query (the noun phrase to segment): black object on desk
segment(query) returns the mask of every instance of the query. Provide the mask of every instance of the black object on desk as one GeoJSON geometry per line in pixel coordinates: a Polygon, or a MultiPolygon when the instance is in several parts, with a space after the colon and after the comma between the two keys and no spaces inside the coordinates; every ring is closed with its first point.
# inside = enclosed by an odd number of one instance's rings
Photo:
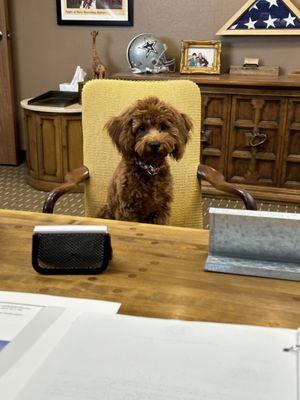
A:
{"type": "Polygon", "coordinates": [[[78,92],[58,91],[53,91],[51,90],[28,101],[28,104],[33,105],[51,106],[56,107],[65,107],[79,102],[79,96],[78,92]]]}
{"type": "Polygon", "coordinates": [[[112,250],[110,236],[106,231],[96,232],[97,227],[93,226],[65,226],[45,226],[35,227],[32,242],[32,265],[35,270],[42,274],[98,274],[104,271],[112,257],[112,250]]]}

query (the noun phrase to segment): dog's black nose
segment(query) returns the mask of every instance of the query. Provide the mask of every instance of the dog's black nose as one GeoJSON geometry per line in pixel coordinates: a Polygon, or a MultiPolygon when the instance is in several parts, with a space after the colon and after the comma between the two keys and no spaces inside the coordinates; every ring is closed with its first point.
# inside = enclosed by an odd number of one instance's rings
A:
{"type": "Polygon", "coordinates": [[[149,146],[154,153],[157,152],[158,152],[158,151],[160,147],[160,142],[156,141],[152,141],[154,142],[150,142],[149,145],[149,146]]]}

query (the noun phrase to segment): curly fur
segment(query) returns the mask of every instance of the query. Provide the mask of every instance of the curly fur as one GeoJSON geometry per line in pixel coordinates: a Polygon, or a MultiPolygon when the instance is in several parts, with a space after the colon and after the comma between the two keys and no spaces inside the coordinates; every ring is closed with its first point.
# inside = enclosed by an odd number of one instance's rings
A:
{"type": "Polygon", "coordinates": [[[97,215],[102,218],[160,224],[167,224],[170,213],[170,206],[173,198],[172,187],[172,179],[167,159],[168,155],[176,160],[180,160],[183,156],[186,144],[188,140],[192,124],[187,115],[180,113],[174,108],[155,97],[149,97],[139,101],[120,115],[111,119],[106,125],[109,135],[121,154],[122,158],[113,175],[108,191],[107,202],[97,215]],[[138,164],[140,163],[150,165],[158,170],[157,175],[151,175],[138,164]]]}

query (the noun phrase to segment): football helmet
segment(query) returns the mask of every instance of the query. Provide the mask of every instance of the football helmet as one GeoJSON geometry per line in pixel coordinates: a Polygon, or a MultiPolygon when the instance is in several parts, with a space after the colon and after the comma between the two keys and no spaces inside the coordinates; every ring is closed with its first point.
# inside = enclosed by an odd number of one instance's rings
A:
{"type": "Polygon", "coordinates": [[[171,67],[173,67],[171,70],[174,71],[175,59],[167,60],[165,54],[168,47],[150,33],[143,33],[134,37],[130,42],[127,49],[127,59],[133,73],[152,73],[169,72],[171,67]]]}

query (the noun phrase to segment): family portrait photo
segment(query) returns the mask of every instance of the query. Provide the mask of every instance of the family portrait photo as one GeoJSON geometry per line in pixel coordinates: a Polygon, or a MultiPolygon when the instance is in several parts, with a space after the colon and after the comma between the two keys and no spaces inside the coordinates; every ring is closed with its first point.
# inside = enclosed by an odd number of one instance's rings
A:
{"type": "Polygon", "coordinates": [[[96,25],[133,26],[133,0],[57,0],[57,20],[59,25],[96,25]]]}
{"type": "Polygon", "coordinates": [[[214,49],[201,49],[201,51],[198,50],[200,49],[194,48],[190,48],[188,51],[188,66],[193,67],[206,67],[211,66],[213,65],[214,57],[214,49]]]}

